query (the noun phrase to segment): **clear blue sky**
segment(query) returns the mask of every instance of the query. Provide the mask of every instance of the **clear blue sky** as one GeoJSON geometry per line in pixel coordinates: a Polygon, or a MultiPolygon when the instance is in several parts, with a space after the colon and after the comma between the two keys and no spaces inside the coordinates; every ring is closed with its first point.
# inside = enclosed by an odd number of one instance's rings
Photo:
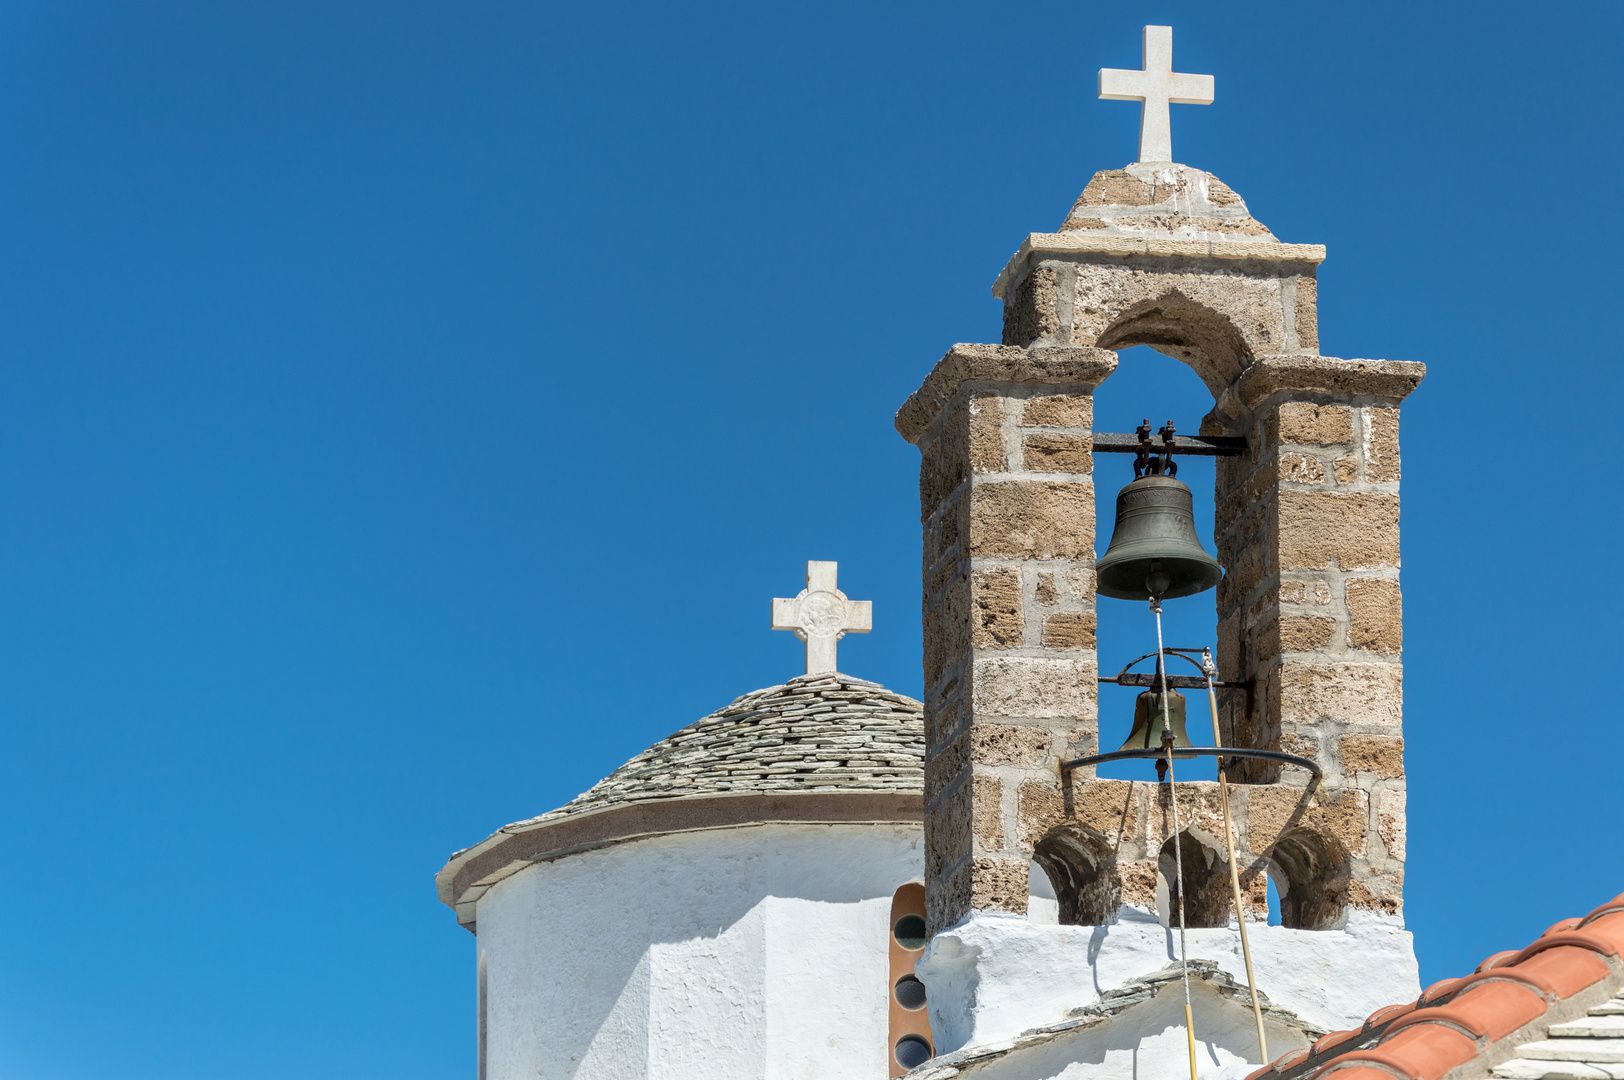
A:
{"type": "MultiPolygon", "coordinates": [[[[1620,4],[704,4],[53,3],[0,5],[0,812],[11,886],[0,894],[0,1076],[28,1080],[472,1076],[473,941],[435,899],[431,876],[452,850],[567,800],[651,742],[739,694],[797,673],[799,644],[767,630],[769,598],[798,590],[804,559],[838,558],[845,590],[875,603],[875,632],[842,643],[843,669],[919,694],[917,454],[891,430],[891,414],[951,342],[998,340],[1000,311],[988,285],[1025,232],[1054,228],[1091,174],[1134,157],[1137,107],[1095,100],[1095,69],[1138,66],[1141,25],[1172,23],[1177,69],[1216,75],[1217,104],[1174,109],[1175,155],[1224,178],[1282,240],[1328,244],[1319,293],[1326,354],[1426,361],[1431,374],[1404,409],[1409,916],[1426,981],[1457,973],[1624,889],[1624,854],[1601,834],[1619,815],[1620,344],[1607,332],[1620,300],[1620,4]]],[[[1100,427],[1126,431],[1143,414],[1193,427],[1207,406],[1192,374],[1140,349],[1101,392],[1100,427]]],[[[1105,612],[1105,664],[1139,649],[1140,614],[1105,612]]],[[[1199,602],[1178,635],[1210,638],[1211,608],[1199,602]]]]}

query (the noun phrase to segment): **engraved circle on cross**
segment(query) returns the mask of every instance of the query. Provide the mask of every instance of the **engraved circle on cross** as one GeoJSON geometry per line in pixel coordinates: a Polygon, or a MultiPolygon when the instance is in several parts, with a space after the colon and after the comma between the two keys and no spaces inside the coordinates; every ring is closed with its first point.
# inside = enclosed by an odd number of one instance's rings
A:
{"type": "Polygon", "coordinates": [[[807,594],[801,604],[800,611],[801,627],[806,634],[813,636],[838,636],[844,632],[846,602],[836,594],[824,591],[815,591],[807,594]]]}

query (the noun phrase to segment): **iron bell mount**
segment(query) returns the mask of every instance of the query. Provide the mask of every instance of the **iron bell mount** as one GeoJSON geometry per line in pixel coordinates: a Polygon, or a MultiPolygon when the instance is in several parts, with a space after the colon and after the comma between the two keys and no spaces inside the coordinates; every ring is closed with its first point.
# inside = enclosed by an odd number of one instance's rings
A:
{"type": "Polygon", "coordinates": [[[1138,428],[1139,445],[1134,462],[1135,479],[1118,493],[1112,539],[1096,566],[1097,592],[1118,599],[1153,601],[1193,595],[1218,585],[1224,569],[1202,548],[1195,529],[1192,493],[1186,484],[1176,479],[1177,466],[1173,459],[1175,428],[1170,420],[1161,430],[1162,447],[1153,444],[1148,418],[1138,428]]]}

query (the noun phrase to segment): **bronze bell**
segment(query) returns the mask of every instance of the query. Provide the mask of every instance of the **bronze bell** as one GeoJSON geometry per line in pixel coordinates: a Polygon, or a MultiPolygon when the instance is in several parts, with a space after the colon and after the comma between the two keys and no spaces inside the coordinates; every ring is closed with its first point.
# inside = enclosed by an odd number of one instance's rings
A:
{"type": "Polygon", "coordinates": [[[1107,550],[1097,563],[1097,592],[1108,597],[1131,600],[1168,599],[1192,595],[1216,586],[1224,574],[1220,564],[1201,547],[1195,530],[1192,492],[1184,483],[1169,475],[1144,475],[1125,486],[1117,496],[1115,528],[1107,550]]]}
{"type": "MultiPolygon", "coordinates": [[[[1161,750],[1164,721],[1163,697],[1157,689],[1138,694],[1135,704],[1133,729],[1120,750],[1161,750]]],[[[1193,747],[1185,731],[1186,699],[1176,690],[1168,689],[1166,716],[1173,734],[1174,758],[1189,758],[1197,755],[1177,753],[1177,749],[1193,747]]]]}

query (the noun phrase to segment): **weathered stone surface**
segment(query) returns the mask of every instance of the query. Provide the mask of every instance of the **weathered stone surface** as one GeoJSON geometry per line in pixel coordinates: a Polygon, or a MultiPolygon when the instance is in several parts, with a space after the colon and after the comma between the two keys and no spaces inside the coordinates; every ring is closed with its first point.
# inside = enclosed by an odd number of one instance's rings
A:
{"type": "Polygon", "coordinates": [[[1029,780],[1021,782],[1018,795],[1017,839],[1023,850],[1030,850],[1052,829],[1066,822],[1063,794],[1055,783],[1043,781],[1029,780]]]}
{"type": "Polygon", "coordinates": [[[1343,772],[1350,775],[1361,772],[1370,772],[1381,778],[1395,778],[1403,776],[1403,737],[1365,734],[1355,734],[1342,737],[1338,742],[1338,754],[1343,772]]]}
{"type": "Polygon", "coordinates": [[[1279,479],[1286,482],[1306,484],[1320,484],[1325,481],[1326,471],[1324,464],[1316,458],[1301,454],[1288,452],[1280,455],[1277,464],[1279,479]]]}
{"type": "Polygon", "coordinates": [[[976,857],[972,864],[971,906],[978,911],[1000,911],[1024,915],[1027,911],[1029,868],[1030,864],[1027,858],[991,857],[976,857]]]}
{"type": "Polygon", "coordinates": [[[1287,490],[1280,492],[1275,540],[1279,570],[1322,569],[1334,563],[1344,569],[1390,567],[1399,565],[1399,505],[1398,496],[1372,493],[1339,493],[1287,490]]]}
{"type": "Polygon", "coordinates": [[[1295,314],[1299,348],[1317,353],[1319,346],[1317,327],[1317,282],[1311,273],[1297,277],[1296,286],[1297,302],[1295,314]]]}
{"type": "Polygon", "coordinates": [[[928,804],[965,771],[970,761],[970,733],[964,732],[926,762],[924,773],[924,798],[928,804]]]}
{"type": "Polygon", "coordinates": [[[1345,584],[1346,601],[1350,620],[1347,642],[1350,648],[1368,650],[1396,656],[1402,652],[1402,601],[1398,580],[1382,578],[1349,578],[1345,584]]]}
{"type": "Polygon", "coordinates": [[[1247,788],[1247,845],[1250,850],[1265,855],[1284,833],[1305,828],[1348,854],[1359,855],[1365,850],[1369,808],[1369,794],[1359,789],[1323,790],[1312,796],[1305,790],[1272,785],[1247,788]]]}
{"type": "Polygon", "coordinates": [[[1025,469],[1036,472],[1066,472],[1087,474],[1092,472],[1092,440],[1085,436],[1044,432],[1026,436],[1023,443],[1023,465],[1025,469]]]}
{"type": "Polygon", "coordinates": [[[1365,411],[1365,440],[1366,478],[1373,483],[1397,483],[1401,477],[1398,426],[1399,421],[1398,410],[1394,408],[1370,408],[1365,411]]]}
{"type": "Polygon", "coordinates": [[[1334,478],[1337,485],[1348,485],[1354,483],[1357,478],[1357,460],[1351,456],[1336,459],[1333,464],[1334,478]]]}
{"type": "Polygon", "coordinates": [[[937,802],[927,808],[924,821],[926,856],[926,870],[928,878],[939,877],[942,873],[970,856],[972,832],[972,786],[968,783],[962,783],[941,796],[937,802]]]}
{"type": "Polygon", "coordinates": [[[968,381],[1059,386],[1072,394],[1090,391],[1113,372],[1118,362],[1114,351],[1072,346],[1020,348],[1013,345],[960,344],[953,346],[899,410],[894,424],[908,442],[919,445],[927,430],[968,381]]]}
{"type": "Polygon", "coordinates": [[[1016,289],[1014,297],[1005,307],[1003,341],[1006,345],[1023,346],[1033,341],[1053,334],[1060,326],[1057,310],[1057,275],[1053,268],[1040,266],[1031,271],[1016,289]]]}
{"type": "Polygon", "coordinates": [[[995,851],[1004,849],[1004,839],[1002,813],[1002,784],[997,776],[986,774],[973,776],[973,803],[972,826],[976,840],[983,851],[995,851]]]}
{"type": "Polygon", "coordinates": [[[1051,744],[1051,736],[1046,728],[983,722],[978,719],[971,729],[972,754],[974,761],[981,764],[1035,767],[1043,765],[1051,744]]]}
{"type": "Polygon", "coordinates": [[[1149,785],[1117,780],[1079,780],[1072,783],[1073,817],[1076,822],[1102,835],[1112,844],[1126,843],[1140,837],[1139,821],[1144,811],[1149,785]]]}
{"type": "Polygon", "coordinates": [[[1389,858],[1402,863],[1406,854],[1406,805],[1405,792],[1400,788],[1383,788],[1379,794],[1378,815],[1378,833],[1389,858]]]}
{"type": "Polygon", "coordinates": [[[1351,441],[1353,436],[1353,409],[1344,405],[1321,405],[1300,401],[1286,401],[1277,407],[1269,425],[1269,442],[1276,443],[1321,446],[1344,444],[1351,441]]]}
{"type": "Polygon", "coordinates": [[[1284,391],[1333,395],[1366,395],[1403,400],[1425,377],[1425,365],[1418,362],[1376,360],[1349,360],[1311,355],[1260,355],[1245,370],[1232,388],[1235,397],[1244,408],[1255,411],[1273,394],[1284,391]]]}
{"type": "Polygon", "coordinates": [[[987,393],[971,394],[964,405],[969,449],[969,462],[972,472],[1004,472],[1009,467],[1002,430],[1003,418],[1003,401],[998,395],[987,393]]]}
{"type": "Polygon", "coordinates": [[[1005,481],[977,485],[970,493],[968,545],[972,558],[998,557],[1035,559],[1092,558],[1094,515],[1093,485],[1089,482],[1005,481]]]}
{"type": "Polygon", "coordinates": [[[1093,659],[1062,659],[1043,657],[979,657],[974,660],[972,682],[972,707],[979,721],[983,717],[1068,718],[1093,714],[1096,700],[1096,668],[1093,659]]]}
{"type": "Polygon", "coordinates": [[[1260,660],[1267,660],[1284,651],[1312,651],[1320,649],[1329,644],[1336,630],[1335,619],[1316,616],[1282,614],[1259,633],[1258,653],[1260,660]]]}
{"type": "MultiPolygon", "coordinates": [[[[1092,600],[1096,594],[1095,572],[1092,565],[1087,566],[1073,566],[1067,570],[1066,576],[1074,598],[1081,600],[1092,600]]],[[[1089,562],[1092,564],[1092,553],[1089,553],[1089,562]]]]}
{"type": "Polygon", "coordinates": [[[977,648],[1005,648],[1021,644],[1024,632],[1024,618],[1022,608],[1020,571],[1011,567],[997,567],[973,572],[970,577],[972,597],[972,644],[977,648]]]}
{"type": "Polygon", "coordinates": [[[1096,645],[1096,613],[1092,610],[1077,612],[1059,612],[1048,616],[1043,620],[1042,643],[1045,647],[1059,649],[1094,649],[1096,645]]]}
{"type": "Polygon", "coordinates": [[[1047,606],[1057,603],[1060,597],[1054,574],[1047,572],[1040,572],[1037,576],[1034,593],[1034,598],[1038,604],[1047,606]]]}
{"type": "Polygon", "coordinates": [[[1092,427],[1093,411],[1091,394],[1056,394],[1037,394],[1025,400],[1020,422],[1024,426],[1070,427],[1087,429],[1092,427]]]}
{"type": "Polygon", "coordinates": [[[1271,702],[1271,712],[1285,723],[1316,724],[1330,720],[1379,729],[1395,730],[1400,726],[1402,709],[1402,669],[1396,664],[1337,663],[1320,666],[1291,665],[1281,670],[1278,680],[1271,680],[1270,695],[1278,695],[1278,700],[1271,702]]]}

